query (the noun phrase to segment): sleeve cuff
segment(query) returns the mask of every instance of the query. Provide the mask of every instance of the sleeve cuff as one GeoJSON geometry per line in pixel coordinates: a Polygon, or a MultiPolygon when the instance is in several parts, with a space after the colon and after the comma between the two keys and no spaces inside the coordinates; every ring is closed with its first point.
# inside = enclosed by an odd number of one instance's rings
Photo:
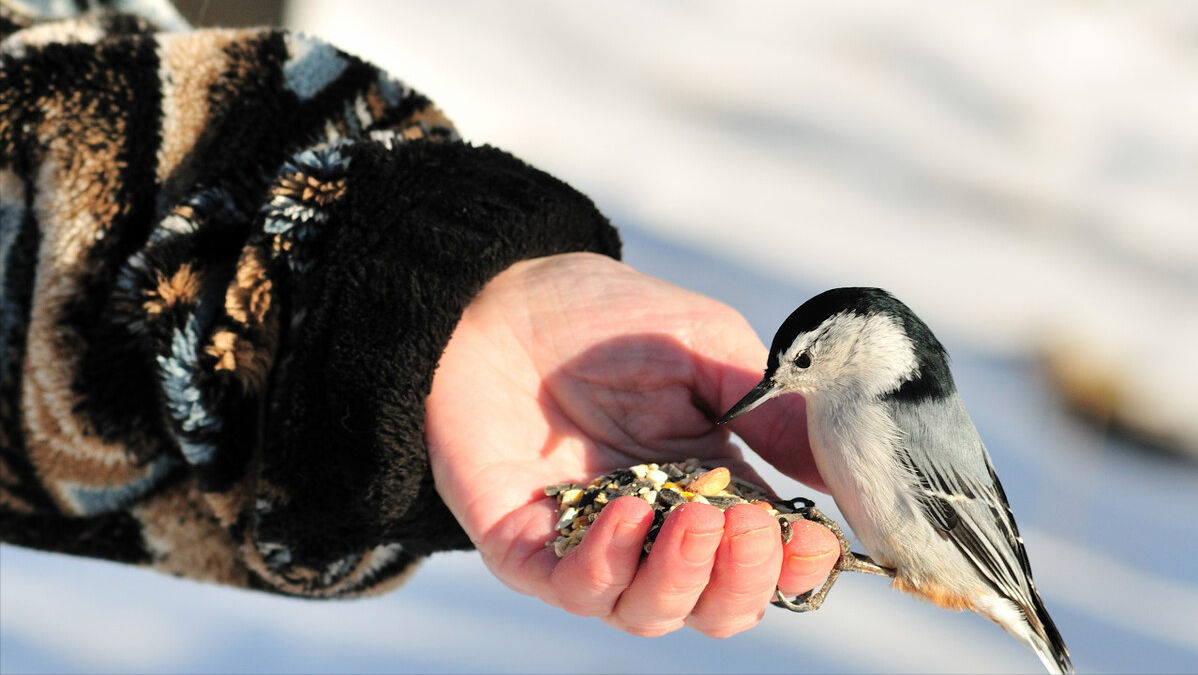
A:
{"type": "Polygon", "coordinates": [[[325,147],[300,154],[280,172],[255,245],[280,310],[276,352],[263,416],[260,473],[247,535],[251,567],[261,576],[284,583],[323,570],[357,567],[364,552],[397,545],[406,556],[418,557],[440,550],[470,547],[470,542],[434,489],[424,438],[425,405],[437,363],[467,305],[490,279],[519,260],[582,250],[618,257],[621,247],[616,231],[588,198],[556,179],[496,149],[457,142],[403,142],[395,138],[325,147]]]}

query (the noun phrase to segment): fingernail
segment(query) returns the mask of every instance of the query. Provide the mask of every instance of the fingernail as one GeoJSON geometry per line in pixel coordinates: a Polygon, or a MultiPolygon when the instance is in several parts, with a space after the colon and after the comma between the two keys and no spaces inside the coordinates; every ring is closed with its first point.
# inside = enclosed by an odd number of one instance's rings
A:
{"type": "Polygon", "coordinates": [[[826,560],[829,553],[824,553],[811,556],[806,556],[794,554],[787,556],[785,563],[787,573],[794,576],[809,576],[825,572],[827,567],[826,560]]]}
{"type": "Polygon", "coordinates": [[[704,533],[688,531],[683,535],[681,546],[681,554],[684,560],[693,564],[703,563],[712,557],[722,535],[722,531],[704,533]]]}
{"type": "Polygon", "coordinates": [[[774,547],[774,541],[778,539],[776,528],[764,527],[739,534],[732,537],[729,543],[730,552],[734,560],[741,564],[747,564],[759,562],[769,556],[774,547]]]}
{"type": "Polygon", "coordinates": [[[644,544],[644,538],[640,531],[640,526],[638,522],[624,520],[619,522],[616,527],[612,537],[612,546],[621,550],[625,550],[640,549],[644,544]]]}

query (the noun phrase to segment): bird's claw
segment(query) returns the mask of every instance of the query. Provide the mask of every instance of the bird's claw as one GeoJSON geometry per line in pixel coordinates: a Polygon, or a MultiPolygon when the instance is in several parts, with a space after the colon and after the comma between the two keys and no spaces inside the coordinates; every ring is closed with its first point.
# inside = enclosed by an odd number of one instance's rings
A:
{"type": "Polygon", "coordinates": [[[877,565],[866,555],[853,553],[848,540],[839,524],[819,511],[811,500],[803,498],[789,500],[793,508],[797,502],[803,502],[803,506],[796,508],[794,513],[786,514],[779,517],[783,530],[783,542],[788,543],[792,535],[791,523],[798,520],[809,520],[825,526],[837,537],[840,548],[840,556],[824,583],[818,591],[809,591],[797,597],[793,600],[787,599],[780,589],[776,589],[775,599],[771,604],[796,612],[805,612],[817,610],[821,607],[828,593],[841,572],[848,571],[894,577],[894,570],[877,565]]]}

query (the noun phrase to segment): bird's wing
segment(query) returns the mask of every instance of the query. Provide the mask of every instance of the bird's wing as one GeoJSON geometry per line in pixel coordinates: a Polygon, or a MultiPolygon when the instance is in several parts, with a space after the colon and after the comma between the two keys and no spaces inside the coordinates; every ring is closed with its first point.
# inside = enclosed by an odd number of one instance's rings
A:
{"type": "Polygon", "coordinates": [[[920,502],[931,523],[969,559],[998,592],[1019,607],[1032,629],[1048,646],[1048,656],[1065,672],[1071,672],[1070,654],[1035,588],[1026,551],[1005,494],[986,450],[959,398],[954,396],[947,399],[925,399],[916,405],[893,403],[891,413],[900,431],[899,454],[917,481],[921,490],[920,502]]]}
{"type": "Polygon", "coordinates": [[[1012,513],[984,446],[959,399],[952,397],[946,400],[924,400],[914,406],[896,405],[891,413],[902,434],[899,444],[900,456],[918,481],[921,489],[920,502],[928,518],[943,535],[952,541],[998,591],[1021,607],[1034,625],[1039,622],[1036,593],[1032,585],[1030,565],[1012,513]]]}

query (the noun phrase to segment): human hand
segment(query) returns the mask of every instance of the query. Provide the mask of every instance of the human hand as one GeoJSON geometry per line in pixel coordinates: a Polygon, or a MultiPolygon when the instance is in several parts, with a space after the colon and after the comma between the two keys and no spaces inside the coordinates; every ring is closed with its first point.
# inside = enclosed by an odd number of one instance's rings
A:
{"type": "MultiPolygon", "coordinates": [[[[632,496],[615,500],[602,511],[580,546],[560,560],[545,543],[556,538],[557,503],[542,492],[545,485],[567,481],[582,483],[616,468],[695,457],[729,467],[737,477],[763,484],[713,419],[758,382],[766,348],[740,315],[721,303],[647,276],[609,258],[588,254],[571,254],[520,262],[493,279],[467,308],[441,360],[427,404],[426,436],[437,490],[479,550],[490,570],[509,586],[577,614],[595,616],[635,635],[661,635],[687,624],[711,636],[729,636],[757,624],[776,587],[791,595],[812,589],[828,574],[840,551],[829,530],[811,522],[795,522],[794,538],[783,548],[778,522],[759,508],[742,504],[724,511],[702,503],[681,505],[667,518],[648,557],[642,563],[641,546],[653,519],[650,505],[632,496]]],[[[801,399],[792,396],[790,412],[777,405],[738,431],[747,443],[778,468],[816,488],[823,489],[808,446],[801,399]]]]}

